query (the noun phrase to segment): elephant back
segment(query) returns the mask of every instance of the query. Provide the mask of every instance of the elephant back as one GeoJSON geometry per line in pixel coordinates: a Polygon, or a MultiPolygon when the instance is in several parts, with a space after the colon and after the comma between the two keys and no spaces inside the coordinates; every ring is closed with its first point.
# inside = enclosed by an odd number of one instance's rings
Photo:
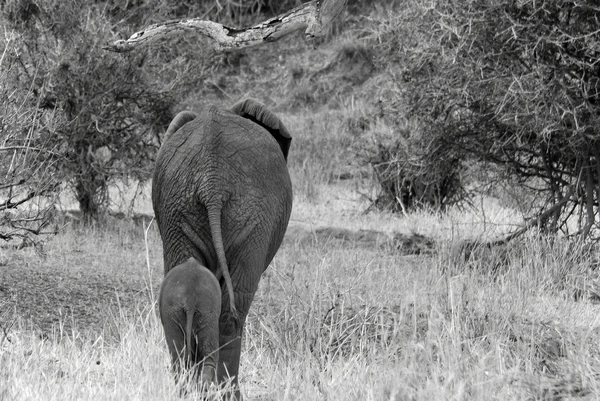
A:
{"type": "Polygon", "coordinates": [[[281,120],[263,104],[256,100],[252,99],[246,99],[235,104],[232,108],[232,112],[261,126],[267,130],[276,140],[280,147],[286,161],[287,159],[292,138],[290,133],[281,120]]]}

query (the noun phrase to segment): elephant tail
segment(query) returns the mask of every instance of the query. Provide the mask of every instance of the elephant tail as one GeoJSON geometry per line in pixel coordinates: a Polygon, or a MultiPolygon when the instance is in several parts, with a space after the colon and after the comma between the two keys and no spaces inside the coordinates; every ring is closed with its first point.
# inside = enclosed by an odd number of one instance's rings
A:
{"type": "Polygon", "coordinates": [[[213,204],[211,205],[207,205],[208,219],[214,246],[218,260],[220,269],[223,275],[229,297],[230,311],[236,323],[238,319],[238,314],[235,306],[234,293],[231,278],[227,264],[224,247],[221,228],[221,206],[213,204]]]}
{"type": "Polygon", "coordinates": [[[190,368],[195,361],[192,358],[192,347],[193,325],[193,321],[195,312],[194,308],[186,308],[185,313],[186,311],[186,321],[185,334],[186,344],[185,355],[184,360],[189,364],[190,368]]]}

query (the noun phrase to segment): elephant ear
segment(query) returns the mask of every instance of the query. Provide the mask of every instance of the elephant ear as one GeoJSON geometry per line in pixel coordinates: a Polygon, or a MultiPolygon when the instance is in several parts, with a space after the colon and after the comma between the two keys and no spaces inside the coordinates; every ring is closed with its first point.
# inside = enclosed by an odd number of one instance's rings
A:
{"type": "Polygon", "coordinates": [[[235,104],[232,108],[232,112],[242,117],[250,120],[266,129],[277,141],[281,149],[285,159],[287,161],[288,154],[292,139],[291,135],[281,120],[261,103],[253,99],[246,99],[235,104]]]}
{"type": "Polygon", "coordinates": [[[163,139],[163,143],[167,141],[170,136],[177,131],[177,130],[188,122],[193,120],[198,116],[194,113],[189,111],[182,111],[177,114],[170,123],[168,128],[165,134],[163,139]]]}

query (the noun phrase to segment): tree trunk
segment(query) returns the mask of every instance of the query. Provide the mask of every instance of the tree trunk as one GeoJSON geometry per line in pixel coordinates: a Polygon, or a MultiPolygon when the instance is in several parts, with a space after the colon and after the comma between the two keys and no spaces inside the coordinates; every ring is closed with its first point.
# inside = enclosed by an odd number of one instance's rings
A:
{"type": "Polygon", "coordinates": [[[98,219],[107,191],[107,177],[96,171],[89,164],[81,167],[81,172],[75,179],[74,191],[85,224],[89,224],[93,221],[98,219]]]}

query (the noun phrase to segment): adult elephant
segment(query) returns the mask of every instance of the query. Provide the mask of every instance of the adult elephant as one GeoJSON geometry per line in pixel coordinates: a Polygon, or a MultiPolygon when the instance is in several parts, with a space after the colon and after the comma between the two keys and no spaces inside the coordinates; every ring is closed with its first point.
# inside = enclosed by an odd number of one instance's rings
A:
{"type": "Polygon", "coordinates": [[[221,285],[221,307],[218,330],[219,354],[216,379],[220,384],[232,377],[239,399],[238,376],[242,333],[246,317],[263,272],[271,262],[281,243],[288,224],[292,206],[292,187],[286,163],[291,140],[290,134],[278,117],[257,101],[246,100],[235,104],[230,111],[209,106],[198,115],[190,112],[181,112],[170,124],[156,161],[152,190],[153,207],[162,239],[165,275],[173,268],[192,257],[215,274],[221,285]]]}

